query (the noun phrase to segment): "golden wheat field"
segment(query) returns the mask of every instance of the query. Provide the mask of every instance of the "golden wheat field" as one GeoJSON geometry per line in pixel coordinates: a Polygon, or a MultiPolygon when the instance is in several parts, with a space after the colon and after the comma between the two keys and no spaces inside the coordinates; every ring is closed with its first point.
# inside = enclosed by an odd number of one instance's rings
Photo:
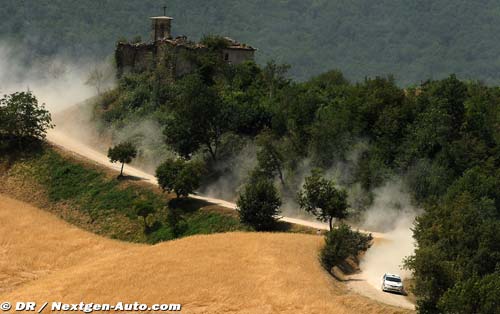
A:
{"type": "Polygon", "coordinates": [[[336,281],[322,269],[317,259],[318,250],[323,238],[313,235],[278,233],[232,233],[190,237],[153,246],[131,244],[105,239],[78,229],[50,214],[19,201],[0,195],[0,301],[36,301],[40,303],[58,301],[67,303],[88,302],[113,303],[119,301],[149,303],[182,303],[182,313],[403,313],[411,312],[381,304],[348,291],[343,284],[336,281]]]}

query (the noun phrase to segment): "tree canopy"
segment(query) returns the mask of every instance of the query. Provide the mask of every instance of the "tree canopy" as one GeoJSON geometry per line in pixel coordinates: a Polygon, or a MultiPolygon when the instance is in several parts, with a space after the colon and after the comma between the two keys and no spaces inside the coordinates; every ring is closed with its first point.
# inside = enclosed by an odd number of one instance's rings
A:
{"type": "Polygon", "coordinates": [[[357,231],[353,231],[347,224],[343,223],[339,227],[326,233],[325,238],[325,244],[320,253],[320,259],[321,263],[326,270],[330,272],[334,266],[338,266],[342,263],[349,257],[357,258],[359,254],[364,252],[370,248],[372,243],[371,242],[373,238],[370,234],[364,234],[357,231]]]}
{"type": "Polygon", "coordinates": [[[318,169],[314,169],[309,177],[306,177],[303,187],[298,196],[300,207],[313,214],[320,220],[328,223],[331,231],[333,228],[333,219],[342,219],[347,217],[347,193],[345,190],[336,188],[335,183],[331,180],[326,179],[322,177],[321,173],[318,169]]]}
{"type": "Polygon", "coordinates": [[[45,139],[47,130],[53,127],[50,113],[45,109],[44,104],[39,104],[37,98],[29,91],[27,92],[18,92],[5,96],[0,99],[0,141],[9,144],[23,145],[35,140],[41,140],[45,139]]]}
{"type": "Polygon", "coordinates": [[[193,161],[189,162],[182,159],[167,159],[156,169],[156,176],[158,180],[158,183],[163,190],[169,192],[175,192],[178,199],[180,196],[186,197],[191,193],[192,193],[199,187],[202,173],[202,168],[200,164],[193,161]]]}
{"type": "Polygon", "coordinates": [[[108,151],[108,157],[112,163],[119,162],[123,165],[121,165],[120,177],[123,176],[123,172],[124,164],[129,163],[136,157],[138,152],[136,147],[133,143],[129,142],[123,142],[113,147],[110,147],[108,151]]]}
{"type": "Polygon", "coordinates": [[[277,219],[280,212],[281,200],[277,190],[272,181],[263,177],[255,177],[246,185],[241,193],[237,202],[237,209],[239,213],[241,222],[250,225],[258,231],[272,230],[275,228],[277,219]]]}

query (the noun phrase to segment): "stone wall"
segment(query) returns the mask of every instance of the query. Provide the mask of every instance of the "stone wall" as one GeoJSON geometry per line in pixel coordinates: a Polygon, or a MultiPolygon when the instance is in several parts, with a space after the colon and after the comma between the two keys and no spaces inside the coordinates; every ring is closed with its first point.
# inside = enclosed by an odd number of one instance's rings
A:
{"type": "MultiPolygon", "coordinates": [[[[166,68],[173,79],[186,75],[194,71],[196,67],[193,61],[189,56],[193,54],[202,54],[207,52],[206,48],[202,47],[194,47],[186,45],[180,45],[167,41],[156,41],[158,42],[146,44],[142,43],[138,44],[122,43],[118,43],[115,53],[118,77],[130,72],[142,72],[160,66],[166,68]]],[[[254,50],[244,49],[226,48],[221,51],[223,60],[231,64],[240,64],[245,61],[254,59],[254,50]]]]}
{"type": "Polygon", "coordinates": [[[254,52],[253,50],[241,49],[237,49],[231,48],[233,49],[223,49],[222,52],[223,59],[228,63],[237,65],[249,60],[254,60],[254,52]]]}
{"type": "Polygon", "coordinates": [[[150,69],[155,66],[156,52],[156,46],[152,44],[140,44],[118,43],[115,53],[115,57],[117,68],[118,76],[128,72],[139,72],[144,71],[150,69]]]}

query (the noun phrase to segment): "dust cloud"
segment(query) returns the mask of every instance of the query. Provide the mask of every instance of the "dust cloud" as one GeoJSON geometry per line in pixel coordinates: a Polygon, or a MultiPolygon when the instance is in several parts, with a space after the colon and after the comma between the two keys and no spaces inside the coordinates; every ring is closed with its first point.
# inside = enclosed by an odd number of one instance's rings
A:
{"type": "MultiPolygon", "coordinates": [[[[174,158],[175,154],[171,151],[165,143],[162,132],[162,129],[159,123],[151,119],[145,119],[143,120],[130,122],[121,127],[112,127],[107,130],[101,130],[101,136],[106,133],[109,139],[108,144],[116,144],[125,141],[132,141],[137,147],[139,152],[137,158],[130,164],[148,173],[154,174],[158,166],[167,158],[174,158]]],[[[109,146],[100,148],[105,151],[109,146]]]]}
{"type": "Polygon", "coordinates": [[[257,149],[256,145],[247,139],[239,137],[233,134],[223,137],[219,160],[212,167],[213,171],[219,176],[214,180],[208,179],[209,181],[200,189],[200,193],[209,197],[219,199],[223,199],[228,201],[235,202],[243,186],[247,181],[251,172],[257,164],[257,159],[256,155],[257,149]]]}
{"type": "Polygon", "coordinates": [[[11,47],[8,42],[0,42],[0,93],[5,94],[22,91],[30,90],[36,96],[40,103],[45,103],[48,110],[55,114],[66,109],[91,97],[95,96],[95,91],[93,87],[85,84],[89,76],[91,68],[98,64],[85,61],[77,61],[64,57],[45,58],[36,61],[28,59],[20,47],[15,48],[11,47]]]}
{"type": "Polygon", "coordinates": [[[146,120],[130,123],[123,127],[103,127],[94,116],[94,107],[101,94],[116,86],[114,69],[110,61],[81,59],[77,60],[63,55],[58,57],[42,58],[31,60],[21,47],[12,45],[8,42],[0,41],[0,95],[9,94],[14,92],[31,91],[37,98],[51,113],[53,121],[56,126],[55,130],[50,130],[48,135],[60,133],[77,141],[105,153],[109,147],[122,141],[131,141],[138,145],[139,154],[132,164],[152,174],[160,162],[172,155],[164,143],[160,126],[152,120],[146,120]]]}
{"type": "Polygon", "coordinates": [[[361,219],[360,228],[367,230],[378,231],[384,233],[384,238],[380,240],[376,244],[376,248],[368,250],[361,261],[360,267],[363,272],[363,276],[367,282],[378,289],[381,284],[381,279],[384,273],[391,273],[400,275],[403,278],[409,278],[411,273],[402,269],[402,266],[404,258],[413,254],[415,247],[412,230],[413,223],[420,210],[414,207],[411,203],[410,195],[404,190],[404,186],[400,178],[389,182],[381,187],[373,191],[375,197],[372,205],[364,214],[361,219]]]}
{"type": "Polygon", "coordinates": [[[96,139],[97,131],[93,123],[91,123],[92,113],[90,102],[97,94],[96,87],[92,84],[87,83],[92,72],[98,68],[103,69],[103,76],[99,84],[101,89],[110,88],[114,84],[111,68],[104,63],[86,60],[76,60],[63,56],[33,60],[29,58],[22,47],[11,45],[7,42],[0,42],[0,95],[8,94],[16,92],[31,91],[42,105],[51,112],[53,122],[56,126],[55,130],[51,130],[48,132],[62,132],[82,142],[88,143],[96,139]]]}
{"type": "MultiPolygon", "coordinates": [[[[360,139],[347,154],[345,160],[334,162],[332,167],[325,171],[325,177],[334,180],[339,187],[348,190],[348,201],[355,215],[350,222],[354,229],[367,230],[382,235],[382,239],[377,239],[375,246],[366,253],[361,260],[360,266],[362,273],[360,277],[374,287],[380,290],[381,278],[384,273],[391,273],[398,274],[404,278],[408,278],[411,274],[407,271],[402,269],[403,260],[414,253],[415,248],[412,229],[415,218],[421,211],[413,205],[412,199],[401,177],[395,177],[385,182],[378,188],[368,191],[363,188],[354,178],[354,170],[363,152],[369,149],[368,143],[360,139]]],[[[299,209],[296,199],[296,194],[292,194],[283,196],[283,216],[294,217],[309,221],[317,221],[315,217],[299,209]]],[[[310,160],[303,160],[295,173],[295,182],[294,190],[299,190],[313,167],[310,160]]]]}

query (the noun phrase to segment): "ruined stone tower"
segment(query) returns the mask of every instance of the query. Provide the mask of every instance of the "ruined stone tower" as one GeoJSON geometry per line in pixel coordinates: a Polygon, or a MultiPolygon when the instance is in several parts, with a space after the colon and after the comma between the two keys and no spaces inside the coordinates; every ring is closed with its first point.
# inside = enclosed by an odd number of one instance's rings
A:
{"type": "Polygon", "coordinates": [[[161,40],[168,39],[172,39],[171,32],[171,23],[173,19],[173,18],[166,16],[160,16],[158,17],[151,17],[152,23],[152,41],[155,42],[161,40]]]}

